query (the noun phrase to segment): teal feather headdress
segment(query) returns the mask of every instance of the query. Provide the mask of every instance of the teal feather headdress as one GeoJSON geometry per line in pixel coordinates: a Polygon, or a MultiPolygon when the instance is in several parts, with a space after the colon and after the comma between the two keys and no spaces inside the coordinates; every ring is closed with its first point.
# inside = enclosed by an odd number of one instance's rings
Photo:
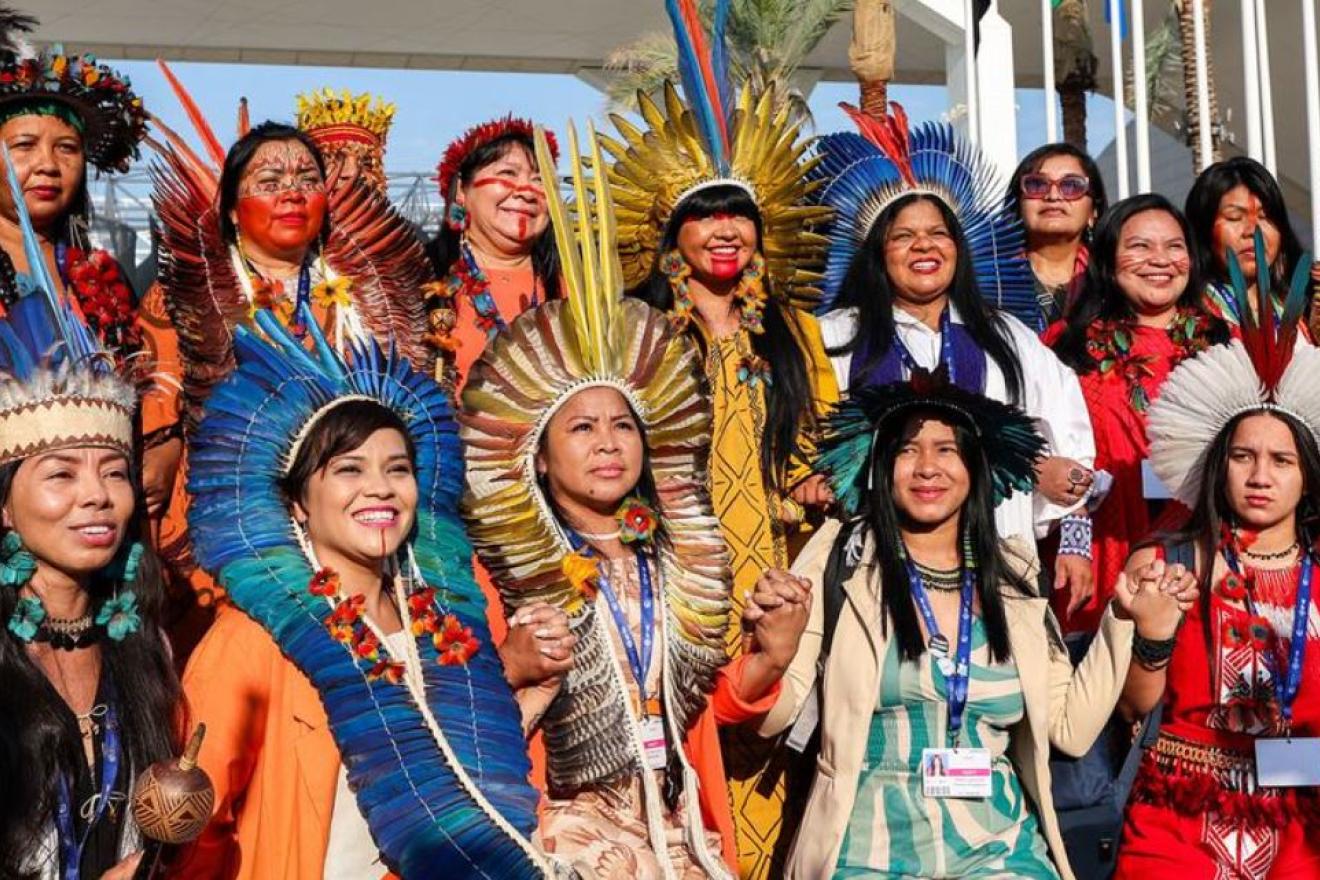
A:
{"type": "Polygon", "coordinates": [[[1018,408],[951,385],[942,367],[934,373],[917,369],[908,381],[860,389],[836,406],[825,421],[816,468],[828,475],[833,492],[847,517],[857,514],[863,507],[869,484],[875,443],[883,433],[901,430],[904,420],[915,411],[932,410],[949,415],[975,432],[989,461],[996,504],[1016,491],[1031,492],[1035,483],[1035,466],[1046,445],[1031,419],[1018,408]]]}
{"type": "Polygon", "coordinates": [[[242,325],[235,330],[236,370],[211,395],[190,452],[191,531],[199,562],[221,580],[235,605],[263,626],[285,654],[317,687],[358,803],[387,867],[406,878],[518,878],[542,876],[551,869],[527,842],[536,825],[537,792],[526,782],[529,770],[519,714],[490,641],[482,596],[471,575],[471,548],[456,515],[463,457],[445,391],[395,353],[384,354],[372,340],[354,343],[345,359],[333,351],[305,306],[299,320],[310,336],[310,350],[267,311],[255,315],[259,333],[242,325]],[[417,705],[407,687],[367,676],[369,665],[326,631],[326,600],[307,591],[314,570],[300,547],[279,486],[299,438],[318,415],[345,399],[370,399],[400,414],[415,445],[420,507],[410,545],[425,582],[436,589],[438,610],[470,628],[483,647],[464,664],[424,663],[425,706],[417,705]]]}

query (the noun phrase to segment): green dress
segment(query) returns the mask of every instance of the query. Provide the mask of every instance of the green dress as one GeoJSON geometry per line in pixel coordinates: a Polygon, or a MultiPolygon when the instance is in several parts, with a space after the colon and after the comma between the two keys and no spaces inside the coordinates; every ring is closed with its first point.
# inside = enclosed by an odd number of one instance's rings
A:
{"type": "Polygon", "coordinates": [[[1058,878],[1036,818],[1007,755],[1010,728],[1024,717],[1024,701],[1015,663],[991,665],[984,626],[979,617],[974,620],[968,702],[957,746],[988,748],[992,759],[992,796],[987,799],[926,798],[922,793],[921,749],[947,747],[946,678],[926,652],[918,663],[901,662],[897,643],[891,640],[882,663],[879,692],[856,798],[835,871],[834,878],[1058,878]]]}

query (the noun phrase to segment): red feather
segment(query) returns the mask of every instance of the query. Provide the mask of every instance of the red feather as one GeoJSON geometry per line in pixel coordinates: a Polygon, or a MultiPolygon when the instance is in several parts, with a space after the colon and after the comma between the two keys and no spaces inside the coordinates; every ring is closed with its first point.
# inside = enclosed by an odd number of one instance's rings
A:
{"type": "Polygon", "coordinates": [[[890,102],[891,113],[885,119],[878,119],[843,101],[840,106],[853,120],[862,136],[873,144],[895,164],[905,182],[913,188],[917,185],[910,158],[910,134],[907,115],[901,105],[896,102],[890,102]]]}
{"type": "Polygon", "coordinates": [[[157,64],[166,78],[216,167],[223,167],[226,153],[212,129],[193,99],[163,59],[157,58],[157,64]]]}
{"type": "MultiPolygon", "coordinates": [[[[529,120],[514,117],[510,115],[474,126],[447,147],[437,168],[437,177],[441,198],[447,203],[451,195],[451,185],[456,178],[459,170],[470,154],[481,146],[508,135],[517,135],[532,141],[534,126],[529,120]]],[[[559,153],[557,141],[553,133],[546,129],[546,139],[552,156],[557,162],[559,153]]]]}
{"type": "Polygon", "coordinates": [[[715,77],[711,61],[711,52],[707,43],[705,31],[701,23],[699,9],[695,0],[678,0],[681,13],[705,82],[706,90],[720,131],[723,144],[726,149],[730,146],[726,109],[722,106],[720,89],[715,77]]]}

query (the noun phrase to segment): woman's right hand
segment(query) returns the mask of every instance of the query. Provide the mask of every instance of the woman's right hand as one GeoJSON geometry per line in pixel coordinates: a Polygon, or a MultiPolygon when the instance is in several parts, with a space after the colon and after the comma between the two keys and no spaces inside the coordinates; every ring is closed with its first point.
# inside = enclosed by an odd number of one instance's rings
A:
{"type": "Polygon", "coordinates": [[[561,610],[547,604],[541,603],[518,609],[509,620],[509,634],[498,650],[505,669],[506,680],[514,690],[546,684],[559,678],[573,666],[573,650],[578,640],[570,631],[567,615],[561,610]]]}
{"type": "Polygon", "coordinates": [[[1147,639],[1161,641],[1174,638],[1184,613],[1195,599],[1197,588],[1195,576],[1181,564],[1167,565],[1164,560],[1158,558],[1130,573],[1125,572],[1120,575],[1115,585],[1115,599],[1121,611],[1133,620],[1140,635],[1147,639]]]}
{"type": "Polygon", "coordinates": [[[786,669],[796,652],[800,638],[809,617],[812,598],[810,581],[778,569],[771,569],[766,571],[758,581],[744,611],[743,618],[744,627],[751,629],[757,651],[777,669],[786,669]]]}
{"type": "Polygon", "coordinates": [[[132,880],[143,857],[144,852],[139,850],[124,859],[107,871],[100,875],[100,880],[132,880]]]}

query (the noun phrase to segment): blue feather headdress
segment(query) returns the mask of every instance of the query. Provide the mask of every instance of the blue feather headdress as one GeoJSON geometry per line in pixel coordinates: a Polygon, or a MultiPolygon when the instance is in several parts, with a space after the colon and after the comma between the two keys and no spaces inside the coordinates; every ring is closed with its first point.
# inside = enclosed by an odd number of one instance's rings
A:
{"type": "Polygon", "coordinates": [[[78,312],[64,299],[50,274],[7,150],[3,150],[6,174],[23,237],[24,250],[31,274],[18,277],[19,297],[0,319],[0,465],[43,452],[85,446],[110,447],[131,455],[133,446],[133,415],[136,404],[135,388],[116,373],[113,358],[101,346],[78,312]]]}
{"type": "Polygon", "coordinates": [[[242,325],[235,330],[236,371],[212,393],[191,447],[189,489],[193,496],[189,522],[198,560],[221,580],[235,605],[267,629],[285,655],[316,685],[360,808],[387,867],[407,878],[517,878],[543,876],[550,868],[527,842],[536,825],[537,792],[527,783],[529,767],[518,711],[489,638],[483,598],[471,575],[471,548],[455,513],[462,474],[462,454],[446,393],[429,377],[414,371],[400,355],[383,353],[373,340],[356,342],[342,359],[327,342],[305,305],[299,321],[311,337],[309,350],[268,311],[256,314],[257,332],[242,325]],[[439,614],[454,615],[483,645],[465,664],[424,663],[425,705],[417,705],[406,686],[369,676],[370,662],[356,658],[350,647],[332,638],[325,625],[326,600],[307,591],[314,571],[299,542],[278,484],[310,424],[330,408],[350,398],[375,401],[400,415],[415,445],[420,507],[410,546],[424,582],[435,589],[439,614]]]}
{"type": "Polygon", "coordinates": [[[868,387],[855,392],[837,406],[826,419],[816,467],[828,475],[832,489],[845,515],[855,516],[864,506],[871,483],[872,458],[878,437],[900,430],[907,415],[927,409],[949,415],[976,433],[990,464],[995,504],[1017,491],[1031,492],[1035,482],[1035,466],[1046,445],[1031,419],[1016,407],[962,389],[950,383],[943,367],[933,373],[917,369],[908,381],[868,387]]]}
{"type": "Polygon", "coordinates": [[[915,192],[932,194],[946,203],[958,218],[969,246],[979,290],[992,304],[1037,328],[1039,313],[1030,266],[1024,255],[1024,237],[1020,222],[1003,204],[1003,189],[994,166],[979,149],[958,137],[948,123],[926,123],[912,132],[902,106],[891,102],[892,115],[881,122],[847,104],[841,105],[855,121],[861,134],[839,133],[821,137],[815,148],[820,162],[808,170],[808,179],[820,182],[812,200],[833,210],[833,220],[820,230],[829,240],[822,299],[817,311],[822,314],[836,307],[846,273],[884,208],[902,196],[915,192]]]}

